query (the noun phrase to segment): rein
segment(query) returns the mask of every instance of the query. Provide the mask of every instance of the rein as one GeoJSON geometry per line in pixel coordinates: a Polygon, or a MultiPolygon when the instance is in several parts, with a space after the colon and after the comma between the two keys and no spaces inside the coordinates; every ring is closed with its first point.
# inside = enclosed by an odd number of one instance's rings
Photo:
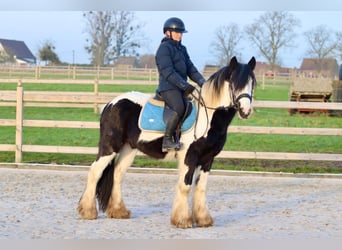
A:
{"type": "MultiPolygon", "coordinates": [[[[202,88],[199,89],[201,90],[196,89],[194,90],[198,92],[198,97],[196,97],[192,92],[191,95],[197,102],[197,111],[195,123],[194,132],[194,139],[197,140],[196,131],[198,121],[200,106],[203,106],[204,108],[207,120],[207,123],[205,131],[207,131],[208,127],[208,120],[209,122],[208,113],[208,109],[212,110],[216,110],[220,107],[207,107],[205,103],[202,96],[202,88]]],[[[237,110],[238,110],[239,106],[239,103],[240,99],[244,98],[248,98],[250,101],[251,102],[252,100],[252,96],[246,93],[243,93],[239,95],[239,96],[235,98],[235,96],[233,94],[233,90],[231,84],[229,86],[230,88],[231,98],[233,101],[233,103],[232,104],[228,106],[224,106],[223,109],[228,110],[229,108],[233,108],[237,110]]]]}

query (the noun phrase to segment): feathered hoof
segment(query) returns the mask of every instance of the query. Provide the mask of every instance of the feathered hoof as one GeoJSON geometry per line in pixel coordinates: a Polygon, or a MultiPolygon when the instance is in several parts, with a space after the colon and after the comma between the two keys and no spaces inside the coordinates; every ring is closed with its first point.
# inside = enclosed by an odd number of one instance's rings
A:
{"type": "Polygon", "coordinates": [[[95,206],[86,207],[81,203],[79,203],[77,210],[81,217],[81,218],[91,220],[93,220],[97,218],[98,214],[97,210],[95,206]]]}
{"type": "Polygon", "coordinates": [[[131,217],[131,213],[130,210],[114,210],[116,211],[105,212],[107,213],[107,217],[109,218],[120,219],[129,219],[131,217]]]}
{"type": "Polygon", "coordinates": [[[210,215],[207,215],[207,216],[200,218],[195,218],[194,221],[197,225],[199,227],[209,227],[214,225],[214,221],[210,215]]]}
{"type": "Polygon", "coordinates": [[[184,228],[182,229],[191,228],[193,227],[193,222],[192,218],[184,218],[182,219],[178,218],[174,218],[172,217],[170,222],[171,222],[172,225],[178,228],[184,228]]]}
{"type": "Polygon", "coordinates": [[[123,203],[122,202],[118,208],[111,208],[109,207],[106,211],[106,213],[108,218],[123,219],[129,219],[131,216],[131,211],[127,209],[123,203]]]}

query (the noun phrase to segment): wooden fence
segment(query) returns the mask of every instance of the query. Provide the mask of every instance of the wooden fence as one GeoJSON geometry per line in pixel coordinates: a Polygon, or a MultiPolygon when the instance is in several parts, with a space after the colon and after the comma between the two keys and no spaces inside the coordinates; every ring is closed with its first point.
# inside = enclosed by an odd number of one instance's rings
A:
{"type": "MultiPolygon", "coordinates": [[[[86,92],[52,92],[24,91],[20,80],[16,91],[0,91],[0,106],[16,106],[16,119],[0,119],[0,126],[16,126],[16,137],[15,144],[0,144],[0,151],[8,151],[15,152],[15,162],[19,164],[22,160],[22,152],[29,152],[58,153],[83,154],[97,154],[97,147],[52,146],[40,145],[27,145],[23,144],[23,127],[36,127],[92,129],[99,129],[99,122],[70,121],[34,120],[23,120],[24,106],[53,107],[93,107],[96,112],[99,108],[99,106],[105,104],[119,93],[99,93],[95,90],[94,93],[86,92]]],[[[222,151],[217,157],[222,158],[264,159],[296,160],[342,161],[342,154],[296,153],[264,152],[222,151]]],[[[273,127],[241,126],[230,126],[227,132],[234,133],[274,134],[309,135],[317,135],[342,136],[342,128],[307,128],[273,127]]],[[[281,101],[254,101],[253,106],[257,108],[279,108],[292,109],[296,108],[342,110],[342,103],[293,102],[281,101]]]]}
{"type": "Polygon", "coordinates": [[[3,65],[0,68],[0,78],[6,78],[11,79],[19,77],[29,79],[74,79],[72,80],[81,79],[93,79],[95,78],[103,80],[128,79],[136,79],[152,81],[156,81],[158,76],[157,69],[138,68],[124,67],[92,67],[70,66],[72,65],[64,66],[31,66],[3,65]]]}
{"type": "MultiPolygon", "coordinates": [[[[2,65],[0,68],[0,78],[10,80],[20,78],[31,80],[47,80],[51,79],[54,81],[58,79],[80,80],[85,79],[114,80],[140,80],[152,83],[157,83],[158,77],[158,72],[156,68],[143,68],[121,67],[96,67],[74,66],[70,65],[64,66],[29,66],[7,65],[2,65]]],[[[295,77],[301,77],[292,73],[281,73],[266,77],[265,72],[256,72],[256,76],[262,87],[265,83],[265,81],[280,82],[290,82],[295,77]]],[[[206,79],[215,72],[217,68],[209,70],[205,68],[202,73],[206,79]]]]}

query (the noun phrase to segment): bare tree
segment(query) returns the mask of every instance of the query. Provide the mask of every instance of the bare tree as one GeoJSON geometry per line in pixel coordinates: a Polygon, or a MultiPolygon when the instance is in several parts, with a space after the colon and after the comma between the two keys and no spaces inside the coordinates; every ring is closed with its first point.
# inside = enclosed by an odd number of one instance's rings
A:
{"type": "Polygon", "coordinates": [[[85,41],[88,43],[86,47],[87,52],[91,54],[91,63],[95,65],[102,65],[110,63],[120,56],[137,55],[137,49],[140,48],[142,39],[138,36],[142,25],[133,25],[134,17],[134,13],[126,11],[90,11],[83,14],[86,20],[86,31],[90,37],[85,41]]]}
{"type": "Polygon", "coordinates": [[[338,54],[338,48],[339,42],[338,38],[339,34],[330,29],[325,25],[319,25],[303,33],[305,37],[309,47],[307,51],[308,55],[316,59],[318,70],[320,71],[324,68],[323,62],[324,64],[325,59],[333,57],[338,54]]]}
{"type": "Polygon", "coordinates": [[[300,21],[291,14],[287,12],[283,11],[275,11],[273,12],[266,12],[262,15],[253,23],[251,25],[247,25],[245,29],[248,38],[259,50],[261,54],[268,62],[271,66],[272,70],[274,70],[276,64],[280,63],[279,52],[280,48],[291,47],[295,45],[293,43],[295,34],[294,31],[295,27],[300,26],[300,21]]]}
{"type": "Polygon", "coordinates": [[[337,33],[336,33],[331,30],[325,25],[320,25],[316,27],[303,33],[309,45],[309,48],[307,52],[310,56],[321,59],[322,58],[326,58],[334,55],[336,51],[338,43],[339,42],[335,39],[337,38],[337,33]]]}
{"type": "Polygon", "coordinates": [[[342,32],[336,32],[337,47],[336,48],[336,54],[339,59],[342,60],[342,32]]]}
{"type": "Polygon", "coordinates": [[[86,12],[83,15],[86,20],[86,31],[90,37],[85,41],[89,44],[85,48],[87,52],[91,54],[91,64],[98,65],[103,65],[109,61],[110,57],[110,53],[109,49],[111,41],[112,34],[114,30],[114,26],[112,20],[112,12],[108,11],[92,11],[86,12]]]}
{"type": "Polygon", "coordinates": [[[137,49],[139,49],[141,45],[142,37],[140,31],[142,27],[142,24],[133,25],[134,15],[135,14],[131,12],[119,11],[114,13],[115,32],[113,37],[113,41],[112,50],[113,58],[117,58],[120,56],[124,56],[131,55],[138,56],[137,49]]]}
{"type": "Polygon", "coordinates": [[[235,23],[231,23],[231,24],[217,28],[215,34],[215,38],[212,43],[213,50],[212,48],[213,53],[217,56],[218,60],[218,64],[221,66],[227,65],[232,57],[235,56],[239,57],[238,46],[239,41],[242,39],[242,34],[240,30],[238,25],[235,23]]]}

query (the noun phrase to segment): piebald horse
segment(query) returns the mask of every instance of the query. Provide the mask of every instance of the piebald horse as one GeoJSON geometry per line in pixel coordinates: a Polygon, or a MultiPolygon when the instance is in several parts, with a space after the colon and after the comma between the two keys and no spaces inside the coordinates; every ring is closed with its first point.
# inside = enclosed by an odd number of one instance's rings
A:
{"type": "Polygon", "coordinates": [[[189,228],[195,225],[202,227],[212,226],[214,222],[207,205],[206,196],[207,179],[215,156],[222,150],[227,138],[227,128],[236,114],[242,119],[246,119],[251,115],[253,94],[256,83],[254,72],[256,62],[253,56],[247,64],[240,63],[234,56],[228,65],[218,70],[205,82],[200,90],[194,91],[193,95],[194,107],[197,113],[194,125],[186,131],[182,131],[180,139],[182,146],[180,150],[174,151],[162,152],[162,143],[164,132],[149,131],[140,128],[139,123],[140,115],[144,107],[151,98],[151,95],[135,92],[124,93],[115,98],[105,106],[101,114],[100,123],[100,135],[98,153],[97,157],[89,169],[86,187],[78,203],[78,212],[83,219],[96,219],[98,215],[96,200],[97,198],[101,210],[105,211],[108,218],[130,218],[131,211],[125,207],[122,195],[121,185],[127,169],[133,162],[138,150],[149,156],[159,159],[164,159],[168,157],[173,157],[177,159],[179,176],[176,188],[170,220],[171,224],[180,228],[189,228]],[[193,187],[192,208],[190,208],[188,197],[193,187]]]}

